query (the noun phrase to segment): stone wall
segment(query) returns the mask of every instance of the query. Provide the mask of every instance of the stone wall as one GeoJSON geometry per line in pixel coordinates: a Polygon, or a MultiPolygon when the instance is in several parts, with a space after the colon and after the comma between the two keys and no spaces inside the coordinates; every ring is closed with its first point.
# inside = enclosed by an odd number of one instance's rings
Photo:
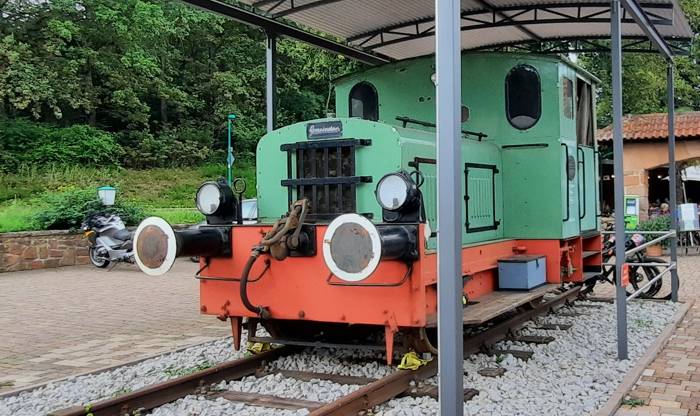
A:
{"type": "Polygon", "coordinates": [[[0,273],[12,271],[38,269],[77,265],[89,263],[87,240],[83,239],[82,234],[78,234],[67,231],[40,231],[36,232],[0,233],[0,273]]]}

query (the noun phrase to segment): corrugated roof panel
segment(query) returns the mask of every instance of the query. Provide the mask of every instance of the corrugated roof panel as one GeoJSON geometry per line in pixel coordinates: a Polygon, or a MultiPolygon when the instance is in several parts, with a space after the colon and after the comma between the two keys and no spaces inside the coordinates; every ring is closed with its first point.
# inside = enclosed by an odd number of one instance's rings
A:
{"type": "MultiPolygon", "coordinates": [[[[375,51],[397,59],[402,59],[434,53],[434,39],[432,31],[435,1],[415,0],[294,0],[296,10],[292,13],[291,0],[243,0],[249,4],[257,4],[259,9],[272,15],[291,20],[299,24],[334,36],[347,41],[352,45],[375,51]],[[372,36],[377,30],[383,33],[372,36]]],[[[461,0],[462,10],[466,15],[462,20],[463,28],[462,45],[464,49],[470,49],[531,40],[607,37],[610,33],[608,0],[554,0],[545,2],[540,0],[461,0]],[[580,21],[579,16],[588,16],[606,21],[580,21]],[[491,24],[495,20],[501,22],[496,25],[491,24]],[[569,21],[564,16],[573,17],[569,21]]],[[[692,31],[676,0],[645,0],[645,10],[651,20],[672,19],[673,25],[656,24],[656,28],[663,37],[687,40],[692,37],[692,31]],[[666,9],[655,5],[666,5],[666,9]]],[[[622,27],[623,36],[632,37],[642,36],[643,32],[635,23],[624,23],[622,27]]]]}

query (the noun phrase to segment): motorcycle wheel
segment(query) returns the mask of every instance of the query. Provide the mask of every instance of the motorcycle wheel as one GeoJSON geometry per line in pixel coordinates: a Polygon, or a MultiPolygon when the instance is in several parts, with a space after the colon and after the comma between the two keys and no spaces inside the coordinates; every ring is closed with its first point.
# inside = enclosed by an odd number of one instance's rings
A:
{"type": "Polygon", "coordinates": [[[110,263],[110,261],[104,258],[99,256],[96,248],[94,247],[90,247],[89,250],[89,255],[91,263],[96,267],[101,268],[106,268],[110,263]]]}

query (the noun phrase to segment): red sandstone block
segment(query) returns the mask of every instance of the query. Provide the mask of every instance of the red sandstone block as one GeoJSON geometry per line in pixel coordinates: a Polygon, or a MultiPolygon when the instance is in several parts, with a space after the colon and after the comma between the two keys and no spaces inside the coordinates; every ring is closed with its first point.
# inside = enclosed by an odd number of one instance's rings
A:
{"type": "Polygon", "coordinates": [[[60,265],[60,260],[58,259],[48,259],[44,261],[45,267],[49,268],[53,268],[61,266],[60,265]]]}
{"type": "Polygon", "coordinates": [[[43,261],[41,260],[33,260],[30,265],[31,269],[42,269],[46,267],[43,261]]]}
{"type": "Polygon", "coordinates": [[[22,258],[27,260],[31,260],[36,258],[37,256],[37,251],[36,247],[25,247],[25,248],[22,254],[22,258]]]}

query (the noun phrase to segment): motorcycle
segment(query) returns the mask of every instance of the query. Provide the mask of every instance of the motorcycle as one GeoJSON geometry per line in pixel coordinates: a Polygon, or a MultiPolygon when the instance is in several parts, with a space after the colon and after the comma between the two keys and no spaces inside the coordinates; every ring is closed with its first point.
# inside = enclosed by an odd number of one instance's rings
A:
{"type": "MultiPolygon", "coordinates": [[[[626,258],[626,261],[629,265],[629,280],[632,290],[626,288],[627,295],[630,295],[648,282],[655,278],[660,272],[659,268],[655,266],[636,266],[635,263],[647,264],[654,263],[664,263],[664,259],[647,256],[645,249],[626,258]]],[[[653,299],[665,299],[670,298],[670,294],[666,296],[658,296],[661,290],[663,284],[662,280],[658,280],[647,288],[640,294],[640,298],[653,299]]],[[[605,240],[603,244],[603,263],[609,263],[615,255],[615,239],[614,235],[609,235],[605,240]]],[[[628,251],[645,243],[645,237],[640,234],[634,234],[625,238],[625,250],[628,251]]],[[[611,266],[605,266],[599,279],[615,285],[616,281],[615,272],[615,267],[611,266]]]]}
{"type": "Polygon", "coordinates": [[[126,228],[119,215],[111,214],[96,213],[87,217],[83,222],[81,226],[84,237],[89,241],[89,255],[91,263],[98,268],[105,268],[112,262],[121,262],[134,263],[134,259],[132,235],[126,228]]]}

